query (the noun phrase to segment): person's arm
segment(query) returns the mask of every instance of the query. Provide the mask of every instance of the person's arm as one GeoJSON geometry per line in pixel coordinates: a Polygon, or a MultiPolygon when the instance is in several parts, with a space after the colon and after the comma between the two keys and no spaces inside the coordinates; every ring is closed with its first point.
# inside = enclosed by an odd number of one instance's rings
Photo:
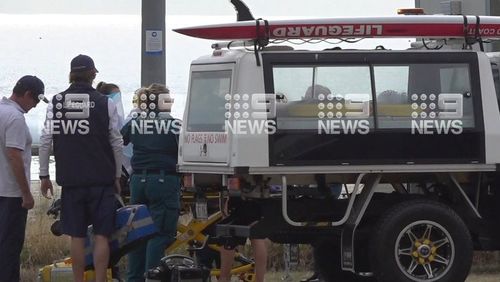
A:
{"type": "Polygon", "coordinates": [[[123,138],[123,142],[124,146],[127,146],[130,142],[130,140],[131,124],[133,120],[131,120],[127,122],[120,131],[121,134],[123,138]]]}
{"type": "Polygon", "coordinates": [[[26,177],[25,171],[22,154],[23,150],[15,148],[11,148],[7,147],[6,149],[7,157],[13,173],[22,195],[22,205],[25,209],[29,209],[33,208],[34,204],[34,200],[30,191],[30,187],[28,181],[26,177]]]}
{"type": "Polygon", "coordinates": [[[120,182],[119,181],[121,177],[122,161],[123,139],[118,127],[119,119],[117,110],[115,105],[112,100],[109,99],[108,102],[109,127],[109,141],[111,145],[113,152],[115,163],[115,187],[118,194],[121,192],[120,182]]]}
{"type": "Polygon", "coordinates": [[[31,195],[30,188],[28,181],[26,177],[25,171],[22,154],[23,150],[17,148],[13,148],[7,147],[6,150],[8,160],[14,176],[21,192],[23,200],[23,207],[30,209],[33,207],[33,199],[31,195]]]}
{"type": "Polygon", "coordinates": [[[28,138],[28,133],[24,119],[20,118],[13,119],[7,126],[5,134],[6,138],[5,142],[7,159],[22,195],[22,206],[27,209],[33,208],[34,202],[30,189],[29,181],[27,178],[23,160],[23,151],[25,150],[26,142],[28,138]]]}
{"type": "Polygon", "coordinates": [[[46,198],[51,198],[47,193],[49,190],[52,196],[53,194],[53,188],[51,180],[50,182],[49,165],[50,153],[52,149],[52,141],[53,141],[51,125],[52,121],[48,113],[53,111],[48,106],[47,110],[46,121],[45,119],[44,127],[42,130],[40,139],[39,156],[39,177],[41,181],[41,185],[40,187],[42,195],[46,198]]]}

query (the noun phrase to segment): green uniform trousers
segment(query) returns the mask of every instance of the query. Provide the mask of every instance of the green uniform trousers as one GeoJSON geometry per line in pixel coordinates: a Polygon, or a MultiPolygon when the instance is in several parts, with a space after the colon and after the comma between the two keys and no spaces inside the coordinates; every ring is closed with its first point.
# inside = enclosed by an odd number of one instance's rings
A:
{"type": "Polygon", "coordinates": [[[153,220],[159,231],[157,235],[144,244],[130,252],[128,256],[128,267],[127,282],[133,282],[144,281],[144,273],[149,269],[158,266],[165,253],[165,249],[175,240],[177,223],[179,215],[180,201],[180,178],[176,175],[167,175],[163,172],[154,174],[143,173],[139,172],[132,175],[130,184],[131,190],[131,204],[143,204],[147,205],[153,220]]]}

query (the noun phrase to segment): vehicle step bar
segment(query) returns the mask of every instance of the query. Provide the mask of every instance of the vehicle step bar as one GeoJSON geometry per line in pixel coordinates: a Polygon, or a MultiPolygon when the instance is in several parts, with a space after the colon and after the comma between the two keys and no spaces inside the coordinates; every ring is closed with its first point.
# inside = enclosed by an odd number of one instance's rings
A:
{"type": "MultiPolygon", "coordinates": [[[[356,197],[360,190],[361,182],[366,174],[362,173],[358,175],[352,194],[349,201],[348,206],[344,215],[340,220],[327,223],[327,226],[339,226],[344,224],[348,219],[351,213],[356,197]]],[[[291,225],[297,227],[304,226],[311,222],[303,222],[293,221],[288,214],[288,194],[287,179],[284,174],[282,177],[282,215],[286,222],[291,225]]]]}

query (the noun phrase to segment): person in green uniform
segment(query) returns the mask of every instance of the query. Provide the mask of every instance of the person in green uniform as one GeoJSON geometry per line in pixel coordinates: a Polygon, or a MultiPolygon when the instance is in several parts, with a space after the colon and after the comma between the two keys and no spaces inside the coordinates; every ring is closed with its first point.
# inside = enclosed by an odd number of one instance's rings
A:
{"type": "Polygon", "coordinates": [[[178,148],[178,136],[181,126],[181,122],[170,115],[170,111],[173,101],[170,97],[169,91],[165,86],[154,84],[147,88],[141,88],[138,92],[137,110],[133,114],[132,119],[125,124],[121,131],[126,146],[130,142],[134,148],[131,163],[133,171],[130,182],[131,196],[131,204],[144,204],[148,207],[155,224],[159,228],[159,233],[145,244],[129,253],[128,260],[127,282],[144,281],[144,273],[149,269],[158,266],[166,248],[175,240],[176,229],[180,206],[180,178],[176,172],[178,148]]]}

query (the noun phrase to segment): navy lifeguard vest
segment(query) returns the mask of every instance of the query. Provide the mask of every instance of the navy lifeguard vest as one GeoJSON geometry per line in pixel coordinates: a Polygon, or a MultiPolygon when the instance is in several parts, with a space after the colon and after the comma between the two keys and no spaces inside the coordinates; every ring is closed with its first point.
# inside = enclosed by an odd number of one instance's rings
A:
{"type": "Polygon", "coordinates": [[[109,127],[108,98],[98,92],[89,84],[77,82],[72,84],[67,90],[54,96],[52,100],[52,109],[53,117],[52,132],[55,158],[56,162],[56,182],[61,186],[90,186],[113,185],[115,176],[115,166],[114,157],[109,139],[109,127]]]}

